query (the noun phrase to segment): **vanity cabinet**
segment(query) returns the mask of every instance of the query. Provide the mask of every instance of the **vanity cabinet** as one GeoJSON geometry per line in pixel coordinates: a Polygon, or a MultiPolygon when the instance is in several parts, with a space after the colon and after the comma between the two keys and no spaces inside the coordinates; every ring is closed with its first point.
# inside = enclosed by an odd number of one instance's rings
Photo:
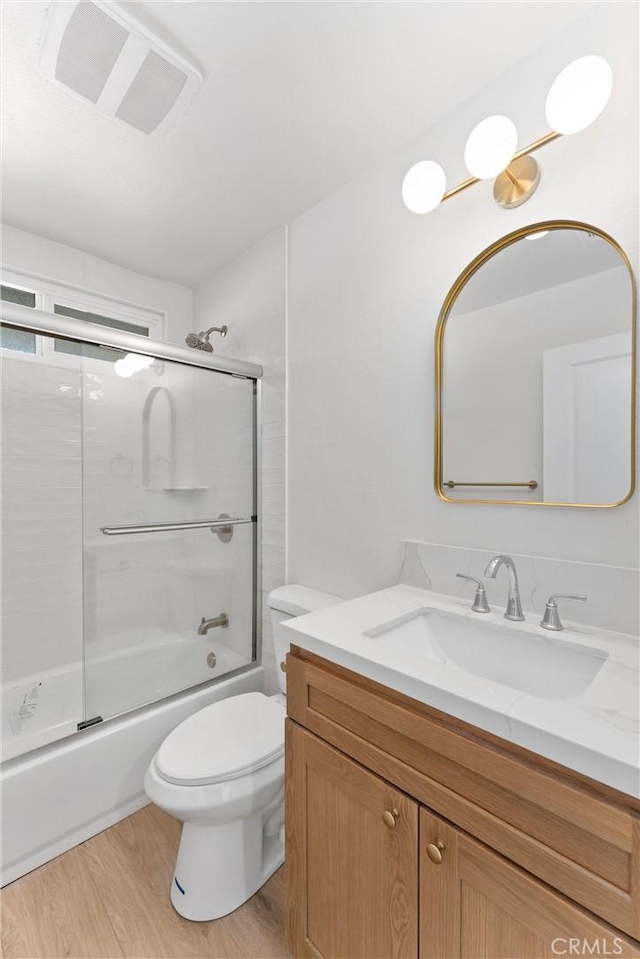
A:
{"type": "Polygon", "coordinates": [[[352,959],[359,957],[442,959],[465,956],[474,959],[541,959],[563,955],[640,956],[640,858],[640,820],[633,800],[388,689],[295,647],[287,658],[288,712],[286,740],[287,788],[287,851],[289,946],[295,958],[352,959]]]}
{"type": "Polygon", "coordinates": [[[419,959],[443,959],[447,957],[472,957],[476,959],[551,959],[563,955],[640,955],[635,946],[620,938],[617,932],[586,913],[582,909],[451,824],[422,807],[420,826],[421,837],[419,918],[420,934],[419,959]],[[442,862],[436,864],[425,852],[429,843],[439,843],[442,850],[442,862]]]}
{"type": "Polygon", "coordinates": [[[294,920],[295,938],[294,955],[334,957],[416,957],[417,953],[418,844],[419,804],[338,751],[291,723],[287,730],[287,748],[292,759],[287,802],[296,820],[295,833],[303,840],[291,842],[287,851],[289,874],[304,877],[303,888],[297,886],[290,899],[290,918],[294,920]]]}

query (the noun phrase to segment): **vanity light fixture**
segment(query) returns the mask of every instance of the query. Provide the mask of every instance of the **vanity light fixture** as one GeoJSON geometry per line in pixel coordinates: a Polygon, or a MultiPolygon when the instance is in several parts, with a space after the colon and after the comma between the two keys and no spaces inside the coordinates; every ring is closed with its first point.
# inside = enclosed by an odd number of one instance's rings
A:
{"type": "Polygon", "coordinates": [[[489,117],[477,124],[467,139],[464,156],[466,168],[476,179],[492,179],[502,172],[509,165],[516,151],[517,143],[517,131],[513,122],[505,116],[498,115],[489,117]]]}
{"type": "Polygon", "coordinates": [[[413,213],[422,214],[430,212],[438,206],[442,200],[446,189],[446,176],[441,166],[433,161],[420,161],[409,170],[404,179],[402,189],[402,194],[405,205],[413,213]]]}
{"type": "Polygon", "coordinates": [[[404,203],[411,212],[422,214],[432,211],[442,202],[482,180],[495,178],[493,193],[495,201],[504,208],[518,207],[532,196],[540,182],[540,170],[536,161],[530,154],[559,137],[581,131],[590,125],[605,108],[612,90],[612,72],[606,60],[599,56],[589,55],[577,59],[562,70],[550,88],[546,103],[546,116],[551,131],[517,152],[517,129],[509,118],[498,115],[489,117],[477,124],[467,139],[465,150],[465,163],[472,176],[446,191],[446,174],[436,161],[420,161],[410,168],[403,181],[402,192],[404,203]]]}

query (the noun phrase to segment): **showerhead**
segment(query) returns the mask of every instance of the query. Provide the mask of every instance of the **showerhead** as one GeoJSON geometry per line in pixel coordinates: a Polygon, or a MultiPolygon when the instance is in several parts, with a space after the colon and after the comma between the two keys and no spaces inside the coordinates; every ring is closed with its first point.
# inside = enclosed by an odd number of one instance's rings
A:
{"type": "Polygon", "coordinates": [[[227,325],[220,327],[213,327],[206,331],[202,331],[199,333],[189,333],[185,339],[186,346],[208,352],[213,352],[213,348],[209,341],[210,334],[215,331],[219,333],[221,337],[225,337],[227,333],[227,325]]]}
{"type": "Polygon", "coordinates": [[[213,352],[213,348],[207,338],[205,341],[203,333],[198,334],[194,333],[189,333],[185,339],[185,343],[189,347],[209,352],[213,352]]]}

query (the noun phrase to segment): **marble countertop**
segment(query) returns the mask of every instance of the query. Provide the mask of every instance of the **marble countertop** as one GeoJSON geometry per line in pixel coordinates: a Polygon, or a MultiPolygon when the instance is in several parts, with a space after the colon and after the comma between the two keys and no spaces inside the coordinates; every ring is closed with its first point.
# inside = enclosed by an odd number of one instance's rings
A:
{"type": "Polygon", "coordinates": [[[553,634],[540,628],[538,615],[528,613],[523,623],[506,623],[501,608],[483,615],[472,612],[468,601],[405,585],[399,585],[287,621],[283,625],[291,634],[291,643],[386,686],[632,796],[640,799],[640,645],[637,637],[565,622],[565,631],[553,634]],[[428,610],[434,611],[526,634],[536,641],[575,644],[608,654],[592,683],[581,694],[553,699],[542,698],[469,673],[452,663],[418,655],[393,642],[375,642],[375,632],[382,625],[428,610]]]}

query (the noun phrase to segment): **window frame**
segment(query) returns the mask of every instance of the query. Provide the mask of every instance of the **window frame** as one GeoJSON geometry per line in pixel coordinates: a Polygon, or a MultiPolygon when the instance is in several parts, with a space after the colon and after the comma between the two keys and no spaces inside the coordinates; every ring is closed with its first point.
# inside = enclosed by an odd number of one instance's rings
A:
{"type": "MultiPolygon", "coordinates": [[[[144,338],[163,340],[166,326],[166,313],[149,307],[144,307],[106,295],[97,294],[86,289],[22,271],[2,267],[2,285],[35,294],[35,304],[33,309],[60,316],[64,319],[64,314],[55,314],[55,305],[82,311],[105,315],[116,320],[147,328],[149,336],[144,338]]],[[[31,353],[9,350],[10,356],[29,362],[55,361],[59,366],[75,366],[74,355],[55,350],[55,337],[36,333],[36,352],[31,353]]],[[[91,327],[102,326],[97,323],[90,323],[91,327]]],[[[112,329],[104,325],[105,330],[112,329]]]]}

